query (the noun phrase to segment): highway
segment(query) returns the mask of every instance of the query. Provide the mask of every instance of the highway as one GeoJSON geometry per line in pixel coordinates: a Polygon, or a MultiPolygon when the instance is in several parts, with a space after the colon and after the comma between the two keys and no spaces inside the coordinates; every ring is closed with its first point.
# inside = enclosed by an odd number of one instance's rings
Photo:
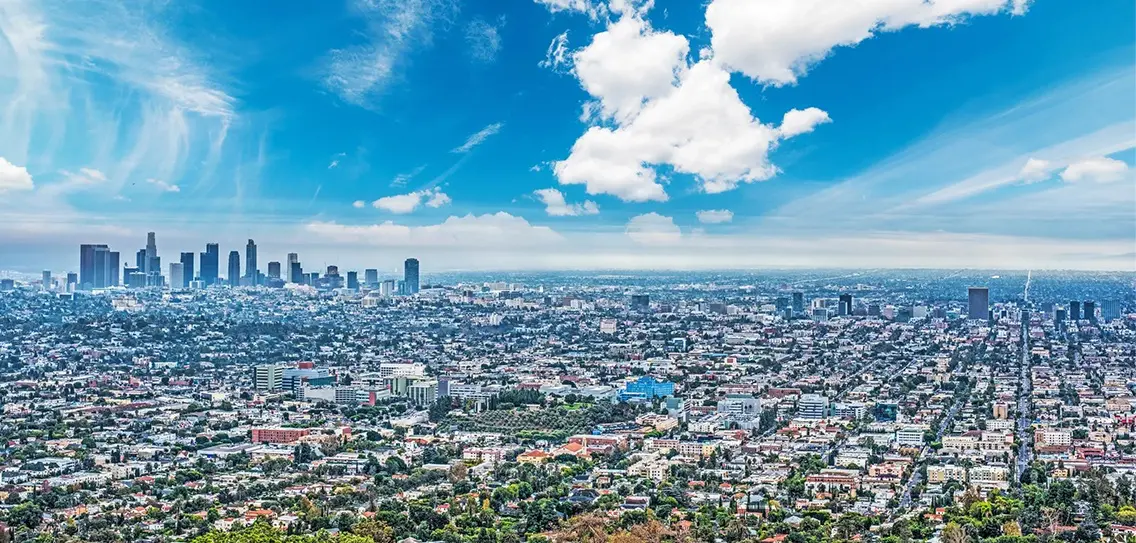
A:
{"type": "Polygon", "coordinates": [[[1029,334],[1029,312],[1028,307],[1023,309],[1022,319],[1022,351],[1019,390],[1017,409],[1018,413],[1016,429],[1016,434],[1019,444],[1019,449],[1017,457],[1017,476],[1013,482],[1019,485],[1022,475],[1028,467],[1032,459],[1032,453],[1031,440],[1028,433],[1031,419],[1031,369],[1029,334]]]}

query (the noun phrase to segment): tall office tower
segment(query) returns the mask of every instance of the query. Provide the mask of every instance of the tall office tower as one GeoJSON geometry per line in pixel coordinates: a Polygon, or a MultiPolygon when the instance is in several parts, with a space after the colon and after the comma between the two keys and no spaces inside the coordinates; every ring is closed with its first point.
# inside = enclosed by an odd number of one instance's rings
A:
{"type": "Polygon", "coordinates": [[[270,261],[267,266],[267,274],[268,278],[277,279],[281,279],[281,263],[276,261],[270,261]]]}
{"type": "Polygon", "coordinates": [[[161,272],[161,258],[156,256],[149,259],[148,265],[149,265],[150,272],[146,274],[148,286],[163,286],[163,278],[161,272]]]}
{"type": "Polygon", "coordinates": [[[206,244],[206,251],[200,254],[200,277],[204,285],[208,286],[216,284],[219,278],[219,245],[215,243],[206,244]]]}
{"type": "Polygon", "coordinates": [[[968,290],[968,318],[972,320],[989,320],[989,289],[985,287],[970,287],[968,290]]]}
{"type": "Polygon", "coordinates": [[[106,245],[96,246],[94,253],[94,288],[104,288],[108,286],[109,273],[108,266],[109,254],[110,252],[106,245]]]}
{"type": "Polygon", "coordinates": [[[630,304],[632,310],[637,311],[648,311],[650,308],[650,296],[647,294],[632,294],[630,304]]]}
{"type": "Polygon", "coordinates": [[[145,270],[148,265],[147,257],[146,253],[146,249],[142,248],[144,249],[139,249],[136,253],[136,257],[135,266],[139,271],[145,270]]]}
{"type": "Polygon", "coordinates": [[[156,236],[154,232],[147,232],[147,242],[145,250],[147,267],[142,270],[148,274],[160,274],[160,267],[155,267],[157,255],[156,240],[156,236]]]}
{"type": "Polygon", "coordinates": [[[1056,323],[1063,324],[1067,317],[1067,312],[1063,309],[1055,309],[1055,317],[1054,319],[1056,323]]]}
{"type": "Polygon", "coordinates": [[[171,280],[171,285],[176,287],[179,286],[182,288],[188,288],[195,277],[194,258],[194,252],[182,252],[180,255],[180,263],[182,264],[183,280],[181,285],[178,285],[171,280]]]}
{"type": "Polygon", "coordinates": [[[337,276],[339,275],[338,271],[338,267],[334,265],[328,265],[326,271],[326,275],[329,276],[337,276]]]}
{"type": "Polygon", "coordinates": [[[96,273],[105,276],[105,251],[109,251],[107,245],[103,244],[82,244],[80,247],[80,269],[78,278],[79,280],[78,284],[80,289],[102,288],[96,284],[96,273]],[[104,253],[102,257],[102,260],[96,260],[100,258],[97,254],[101,249],[104,253]]]}
{"type": "Polygon", "coordinates": [[[1090,321],[1096,321],[1095,301],[1084,301],[1082,303],[1083,319],[1090,321]]]}
{"type": "Polygon", "coordinates": [[[347,273],[346,284],[347,289],[356,290],[359,288],[358,275],[356,271],[350,271],[347,273]]]}
{"type": "Polygon", "coordinates": [[[1101,304],[1101,312],[1102,320],[1109,322],[1121,318],[1121,306],[1119,300],[1104,300],[1101,304]]]}
{"type": "Polygon", "coordinates": [[[47,291],[53,290],[52,285],[52,272],[49,270],[43,270],[42,275],[41,282],[42,286],[42,290],[47,291]]]}
{"type": "Polygon", "coordinates": [[[849,316],[853,314],[852,308],[853,302],[853,298],[851,294],[843,294],[839,296],[839,301],[838,314],[842,316],[849,316]]]}
{"type": "Polygon", "coordinates": [[[404,282],[407,295],[417,294],[420,288],[419,277],[419,261],[414,258],[405,259],[404,266],[404,282]]]}
{"type": "Polygon", "coordinates": [[[289,268],[289,282],[296,283],[303,283],[303,272],[301,264],[299,261],[290,263],[289,268]]]}
{"type": "Polygon", "coordinates": [[[229,253],[228,262],[228,273],[227,277],[229,286],[235,287],[240,285],[240,279],[241,275],[240,270],[240,255],[239,251],[234,250],[229,253]]]}
{"type": "Polygon", "coordinates": [[[245,270],[245,275],[250,279],[249,284],[255,286],[258,282],[258,277],[259,273],[257,255],[257,247],[253,239],[249,239],[246,245],[245,270]]]}
{"type": "Polygon", "coordinates": [[[804,310],[803,292],[792,292],[792,309],[794,313],[802,313],[804,310]]]}
{"type": "Polygon", "coordinates": [[[264,364],[255,366],[253,375],[254,387],[257,391],[274,391],[281,390],[283,382],[283,376],[286,366],[275,364],[264,364]]]}
{"type": "Polygon", "coordinates": [[[364,274],[364,282],[368,287],[373,288],[378,282],[378,269],[365,269],[364,274]]]}
{"type": "Polygon", "coordinates": [[[184,267],[182,263],[178,262],[169,263],[169,283],[171,290],[183,288],[185,283],[183,272],[184,272],[184,267]]]}
{"type": "Polygon", "coordinates": [[[78,274],[72,272],[68,272],[66,278],[66,284],[64,287],[66,292],[74,292],[74,290],[78,288],[79,283],[78,274]]]}
{"type": "Polygon", "coordinates": [[[1069,316],[1070,320],[1077,321],[1081,321],[1081,307],[1079,301],[1069,301],[1069,316]]]}
{"type": "Polygon", "coordinates": [[[107,274],[108,282],[107,286],[120,286],[120,253],[116,251],[110,251],[107,255],[107,274]]]}

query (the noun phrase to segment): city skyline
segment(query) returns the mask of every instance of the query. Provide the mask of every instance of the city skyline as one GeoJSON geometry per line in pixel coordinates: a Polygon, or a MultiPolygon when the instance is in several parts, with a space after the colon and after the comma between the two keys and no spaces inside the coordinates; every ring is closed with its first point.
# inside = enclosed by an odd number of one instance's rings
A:
{"type": "Polygon", "coordinates": [[[924,267],[1130,270],[1136,268],[1134,46],[1132,2],[990,0],[962,3],[871,3],[846,13],[817,8],[831,24],[812,34],[809,10],[769,11],[776,2],[680,2],[530,1],[497,5],[441,0],[401,3],[346,0],[284,10],[263,26],[241,8],[214,0],[149,6],[132,0],[74,5],[58,0],[13,0],[0,11],[0,95],[13,107],[0,126],[0,269],[69,266],[74,242],[122,243],[164,229],[170,246],[186,251],[209,238],[231,248],[256,238],[264,253],[300,251],[323,263],[410,251],[442,269],[749,269],[767,267],[924,267]],[[296,41],[285,29],[319,27],[296,41]]]}

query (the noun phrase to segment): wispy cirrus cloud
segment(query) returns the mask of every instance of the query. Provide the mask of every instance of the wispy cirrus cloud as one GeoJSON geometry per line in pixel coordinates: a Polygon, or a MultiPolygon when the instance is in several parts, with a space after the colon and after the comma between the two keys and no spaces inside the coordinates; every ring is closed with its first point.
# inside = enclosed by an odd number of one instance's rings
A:
{"type": "MultiPolygon", "coordinates": [[[[157,3],[141,0],[70,2],[63,0],[6,0],[0,10],[0,107],[0,145],[8,159],[40,172],[87,167],[104,172],[112,194],[127,184],[151,178],[178,180],[192,169],[197,185],[210,186],[216,171],[230,155],[231,130],[239,118],[237,98],[231,93],[224,69],[204,60],[212,55],[180,43],[163,24],[181,7],[175,3],[157,3]]],[[[73,175],[44,175],[42,185],[29,198],[43,198],[68,192],[50,188],[54,184],[75,182],[73,175]]]]}
{"type": "Polygon", "coordinates": [[[489,125],[477,132],[469,136],[465,142],[451,151],[454,153],[463,154],[469,152],[486,141],[490,137],[500,132],[505,124],[498,122],[489,125]]]}
{"type": "Polygon", "coordinates": [[[393,78],[397,77],[415,49],[432,45],[435,26],[451,24],[459,6],[455,0],[351,0],[350,8],[364,24],[364,43],[351,45],[329,52],[322,68],[324,86],[347,103],[365,107],[370,106],[372,98],[381,93],[393,78]]]}
{"type": "Polygon", "coordinates": [[[493,23],[477,18],[466,25],[466,41],[469,55],[477,62],[488,63],[495,61],[502,47],[501,31],[505,25],[506,20],[503,15],[493,23]]]}

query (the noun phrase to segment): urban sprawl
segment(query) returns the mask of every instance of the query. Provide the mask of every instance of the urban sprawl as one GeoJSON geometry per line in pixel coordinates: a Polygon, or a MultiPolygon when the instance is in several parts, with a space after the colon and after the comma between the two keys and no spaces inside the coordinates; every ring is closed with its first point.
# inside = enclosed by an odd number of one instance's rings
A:
{"type": "Polygon", "coordinates": [[[1136,276],[1130,273],[1004,272],[913,270],[624,273],[429,273],[420,281],[418,259],[407,259],[398,277],[375,270],[306,272],[295,253],[260,270],[255,242],[230,254],[223,274],[218,244],[184,254],[163,270],[154,233],[128,264],[106,245],[81,245],[77,271],[0,279],[0,541],[272,542],[623,543],[701,542],[796,543],[839,541],[997,543],[1136,541],[1136,276]]]}

